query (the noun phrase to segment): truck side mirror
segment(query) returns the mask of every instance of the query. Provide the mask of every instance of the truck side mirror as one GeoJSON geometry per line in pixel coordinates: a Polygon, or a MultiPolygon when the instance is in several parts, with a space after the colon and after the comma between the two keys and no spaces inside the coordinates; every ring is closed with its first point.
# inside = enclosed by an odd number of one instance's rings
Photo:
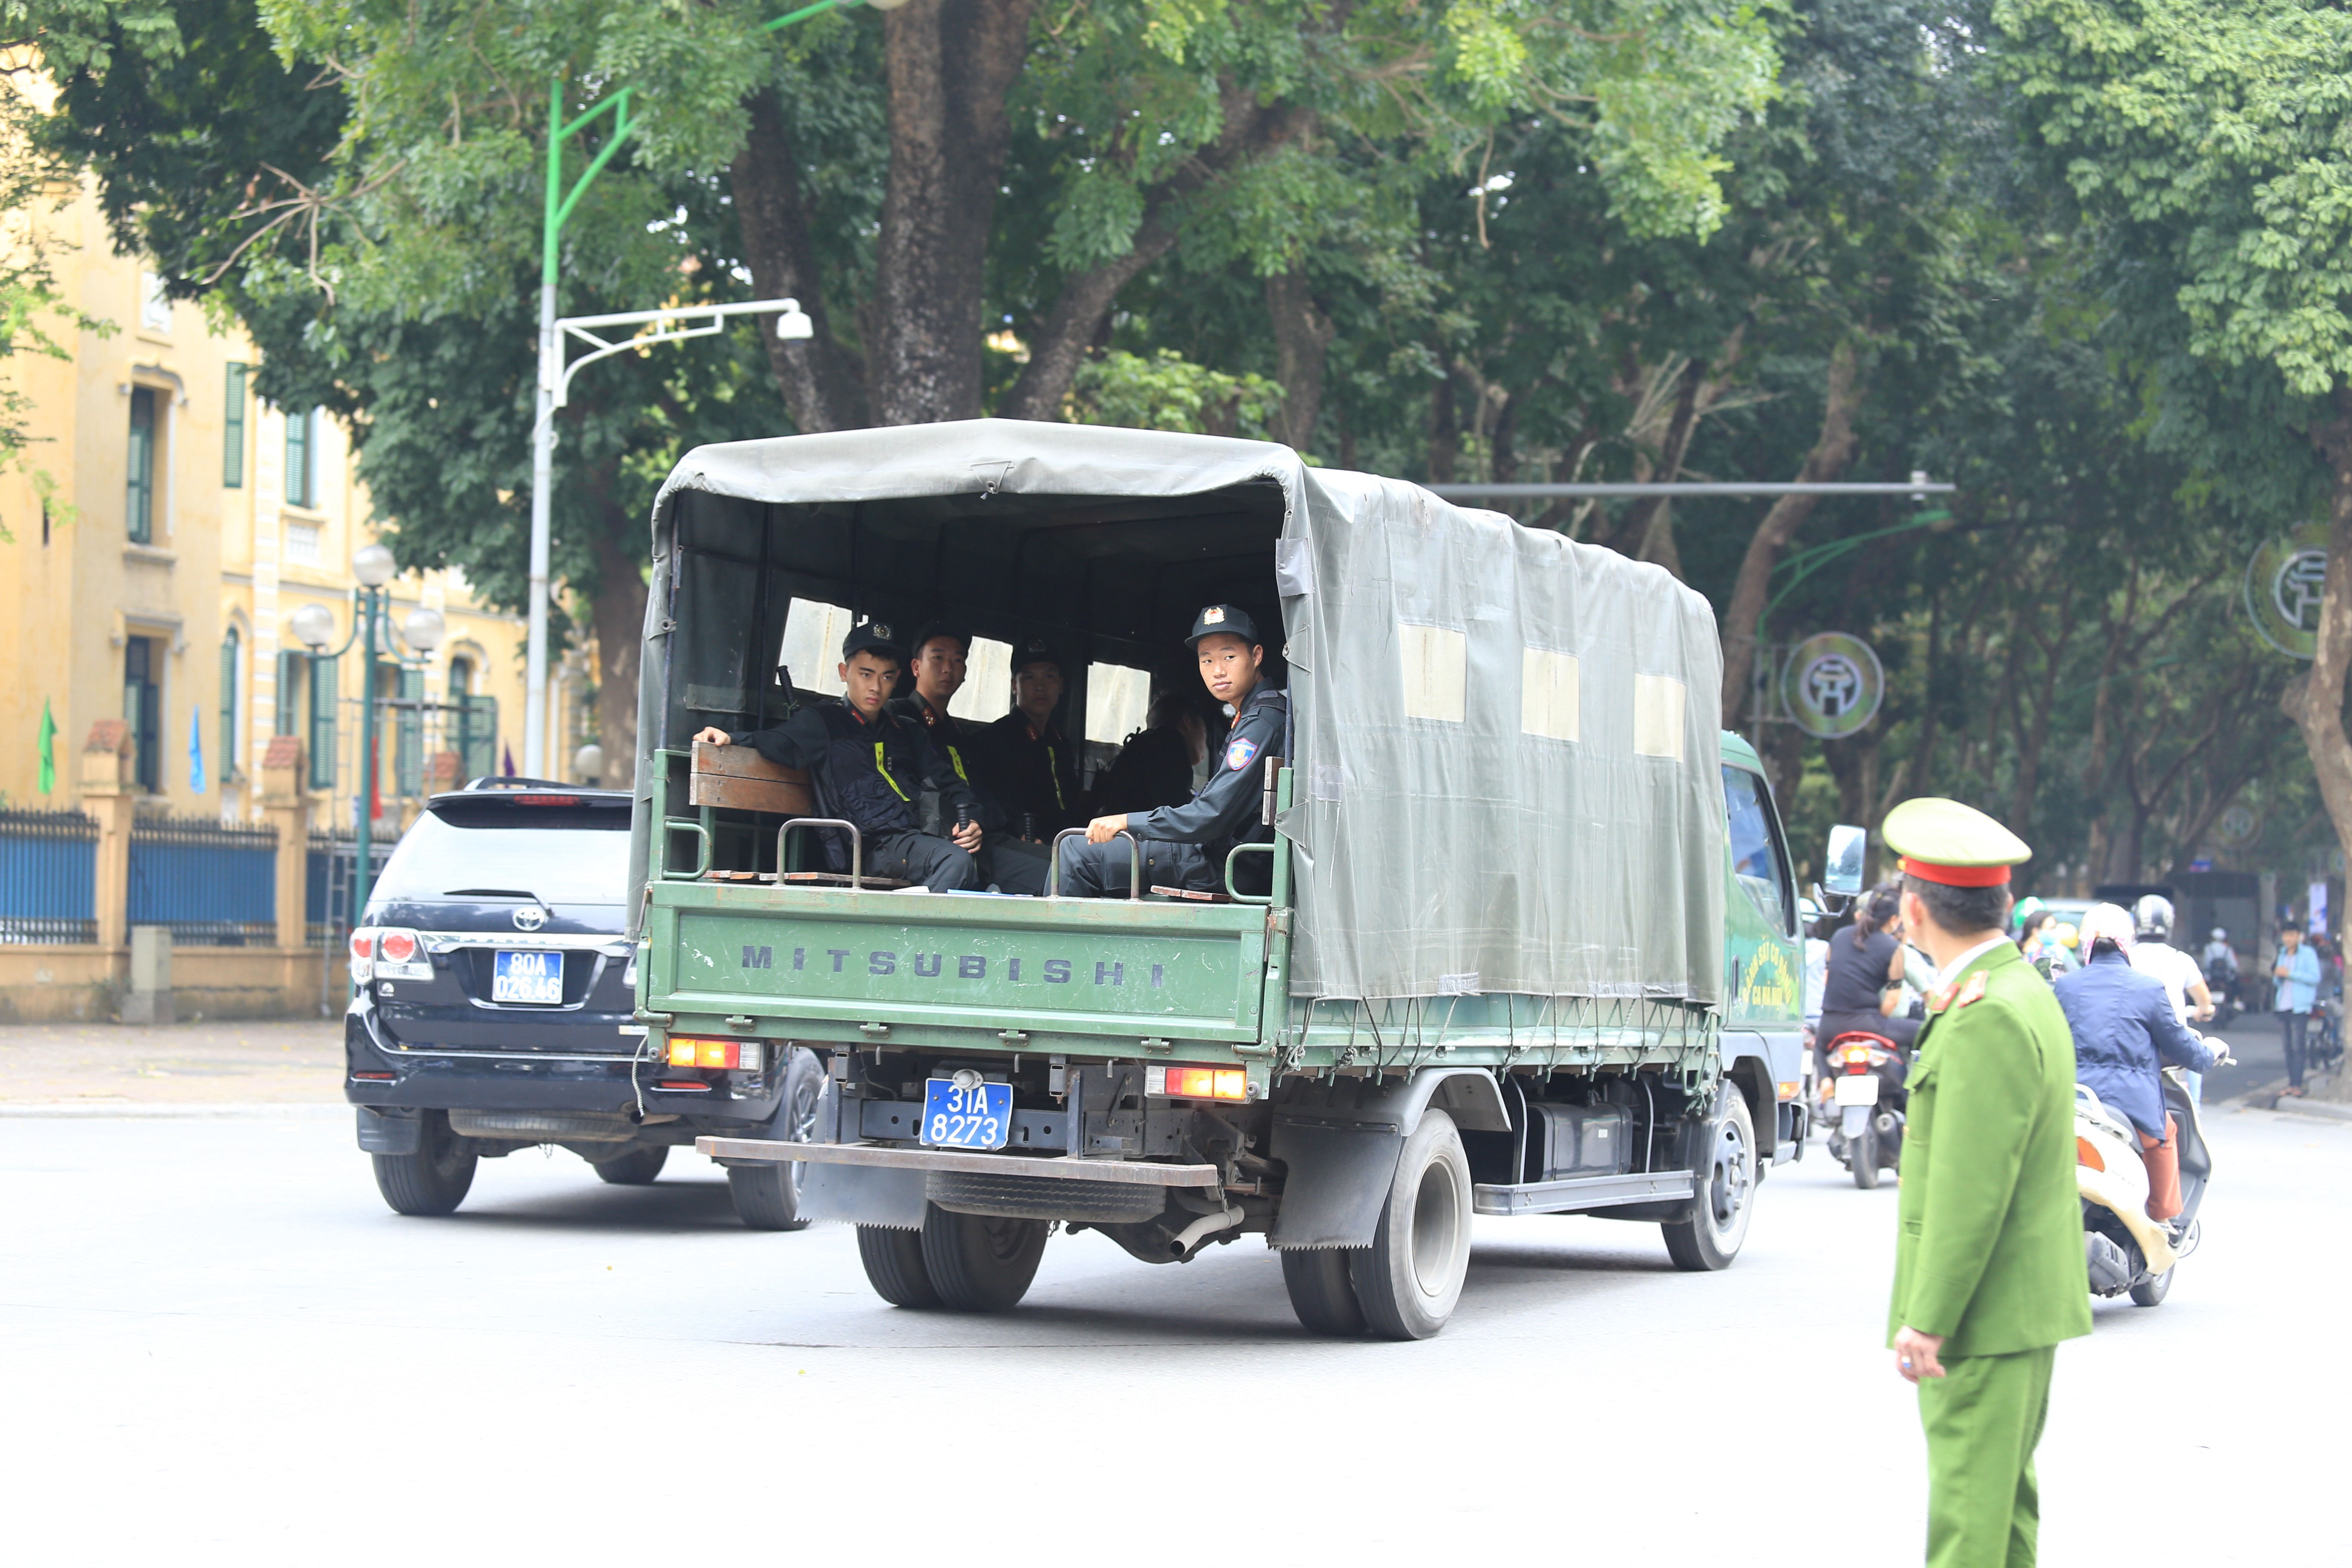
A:
{"type": "Polygon", "coordinates": [[[1867,837],[1864,827],[1839,824],[1830,830],[1824,868],[1821,884],[1828,893],[1847,897],[1858,896],[1864,889],[1864,868],[1867,837]]]}

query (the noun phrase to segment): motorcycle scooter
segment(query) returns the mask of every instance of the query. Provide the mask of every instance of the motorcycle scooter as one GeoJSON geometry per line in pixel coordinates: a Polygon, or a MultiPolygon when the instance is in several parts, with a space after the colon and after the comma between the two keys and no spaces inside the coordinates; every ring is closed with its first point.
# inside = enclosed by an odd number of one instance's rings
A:
{"type": "MultiPolygon", "coordinates": [[[[2164,1104],[2175,1119],[2183,1208],[2171,1222],[2147,1218],[2148,1176],[2140,1154],[2138,1135],[2126,1118],[2107,1109],[2089,1088],[2077,1084],[2075,1116],[2078,1184],[2082,1204],[2090,1289],[2095,1295],[2110,1298],[2127,1294],[2137,1305],[2152,1308],[2166,1300],[2178,1262],[2194,1250],[2200,1238],[2198,1214],[2211,1174],[2210,1152],[2202,1137],[2198,1108],[2188,1092],[2181,1068],[2168,1066],[2162,1072],[2164,1104]]],[[[2231,1060],[2224,1041],[2208,1040],[2218,1051],[2216,1067],[2231,1060]]]]}
{"type": "Polygon", "coordinates": [[[1850,1169],[1858,1189],[1875,1189],[1881,1169],[1898,1170],[1907,1103],[1907,1062],[1903,1049],[1888,1037],[1849,1030],[1832,1037],[1825,1052],[1830,1078],[1820,1087],[1816,1115],[1828,1128],[1829,1152],[1850,1169]]]}

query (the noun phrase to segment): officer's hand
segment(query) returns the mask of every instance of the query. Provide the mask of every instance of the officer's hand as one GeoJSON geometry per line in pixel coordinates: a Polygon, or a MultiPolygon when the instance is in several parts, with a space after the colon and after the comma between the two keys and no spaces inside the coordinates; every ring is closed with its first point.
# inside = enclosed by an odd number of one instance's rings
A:
{"type": "Polygon", "coordinates": [[[977,854],[981,846],[982,834],[978,823],[966,822],[958,826],[950,835],[951,841],[965,851],[977,854]]]}
{"type": "Polygon", "coordinates": [[[1094,818],[1089,824],[1087,832],[1087,840],[1091,844],[1106,844],[1128,826],[1128,816],[1124,813],[1094,818]]]}
{"type": "Polygon", "coordinates": [[[706,727],[694,736],[694,741],[698,743],[709,743],[717,745],[727,745],[731,743],[731,739],[728,731],[716,727],[706,727]]]}
{"type": "Polygon", "coordinates": [[[1947,1375],[1937,1358],[1944,1337],[1926,1335],[1906,1326],[1899,1329],[1895,1339],[1898,1375],[1916,1384],[1922,1377],[1941,1378],[1947,1375]]]}

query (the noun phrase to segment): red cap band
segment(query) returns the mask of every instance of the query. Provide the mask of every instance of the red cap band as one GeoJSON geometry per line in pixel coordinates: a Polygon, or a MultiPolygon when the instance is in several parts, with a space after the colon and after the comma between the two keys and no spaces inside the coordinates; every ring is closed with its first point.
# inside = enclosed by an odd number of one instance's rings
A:
{"type": "Polygon", "coordinates": [[[1900,861],[1901,868],[1908,875],[1943,885],[1969,888],[1985,888],[2000,886],[2011,881],[2011,866],[1952,866],[1917,860],[1904,856],[1900,861]]]}

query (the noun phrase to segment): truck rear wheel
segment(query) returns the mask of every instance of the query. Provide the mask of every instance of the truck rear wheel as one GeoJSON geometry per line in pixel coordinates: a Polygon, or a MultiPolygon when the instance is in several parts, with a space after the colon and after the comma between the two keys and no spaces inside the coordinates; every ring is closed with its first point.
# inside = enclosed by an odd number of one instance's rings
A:
{"type": "Polygon", "coordinates": [[[879,1296],[895,1306],[910,1309],[929,1309],[941,1306],[941,1298],[932,1283],[924,1262],[921,1235],[919,1231],[870,1225],[857,1226],[858,1252],[868,1280],[879,1296]]]}
{"type": "Polygon", "coordinates": [[[1448,1112],[1428,1110],[1405,1143],[1370,1248],[1348,1254],[1354,1292],[1371,1333],[1394,1340],[1425,1340],[1443,1329],[1458,1301],[1466,1274],[1472,1212],[1472,1178],[1459,1131],[1448,1112]]]}
{"type": "MultiPolygon", "coordinates": [[[[1751,1216],[1757,1169],[1753,1121],[1745,1098],[1736,1086],[1727,1083],[1719,1090],[1716,1111],[1703,1133],[1696,1172],[1696,1191],[1690,1219],[1663,1224],[1664,1239],[1675,1268],[1686,1271],[1714,1271],[1728,1267],[1738,1255],[1751,1216]]],[[[1857,1172],[1876,1154],[1858,1144],[1853,1149],[1857,1172]]]]}
{"type": "Polygon", "coordinates": [[[1299,1323],[1310,1332],[1338,1337],[1357,1337],[1366,1333],[1367,1322],[1350,1277],[1350,1261],[1354,1251],[1323,1247],[1319,1249],[1285,1249],[1280,1254],[1286,1288],[1299,1323]]]}
{"type": "Polygon", "coordinates": [[[419,1113],[419,1149],[413,1154],[372,1154],[378,1191],[392,1209],[405,1215],[445,1216],[457,1208],[468,1192],[479,1161],[474,1153],[464,1152],[444,1110],[428,1110],[419,1113]]]}
{"type": "Polygon", "coordinates": [[[921,1256],[929,1279],[941,1304],[957,1310],[1000,1311],[1012,1308],[1025,1295],[1039,1265],[1048,1232],[1048,1223],[1034,1219],[958,1214],[929,1204],[919,1237],[921,1256]]]}

